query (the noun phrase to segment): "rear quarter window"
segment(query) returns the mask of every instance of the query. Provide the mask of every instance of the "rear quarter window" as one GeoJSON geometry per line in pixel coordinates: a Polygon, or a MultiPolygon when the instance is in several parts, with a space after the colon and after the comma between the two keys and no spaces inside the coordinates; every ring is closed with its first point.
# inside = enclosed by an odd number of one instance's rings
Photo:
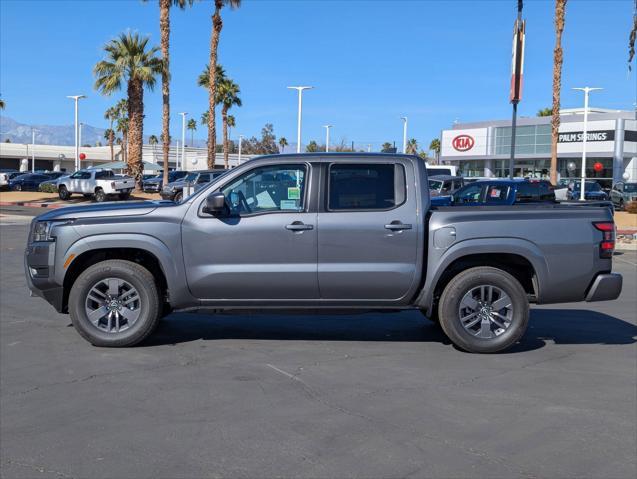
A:
{"type": "Polygon", "coordinates": [[[406,189],[404,167],[399,164],[332,164],[329,171],[328,198],[328,210],[332,211],[347,210],[386,210],[394,208],[404,202],[406,189]]]}

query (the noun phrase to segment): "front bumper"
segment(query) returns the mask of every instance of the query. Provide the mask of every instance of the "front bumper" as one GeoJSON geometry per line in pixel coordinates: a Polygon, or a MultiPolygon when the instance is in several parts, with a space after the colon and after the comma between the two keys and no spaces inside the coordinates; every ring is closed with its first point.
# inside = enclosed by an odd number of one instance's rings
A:
{"type": "Polygon", "coordinates": [[[161,192],[162,188],[159,184],[144,184],[143,187],[143,191],[149,193],[154,193],[161,192]]]}
{"type": "Polygon", "coordinates": [[[620,293],[621,293],[623,280],[621,274],[611,273],[606,274],[600,274],[596,276],[586,297],[586,302],[613,300],[619,297],[620,293]]]}
{"type": "Polygon", "coordinates": [[[64,291],[63,286],[56,283],[54,279],[55,242],[40,242],[38,243],[31,243],[26,247],[24,260],[27,283],[32,295],[40,297],[44,299],[48,302],[59,312],[64,312],[64,291]]]}

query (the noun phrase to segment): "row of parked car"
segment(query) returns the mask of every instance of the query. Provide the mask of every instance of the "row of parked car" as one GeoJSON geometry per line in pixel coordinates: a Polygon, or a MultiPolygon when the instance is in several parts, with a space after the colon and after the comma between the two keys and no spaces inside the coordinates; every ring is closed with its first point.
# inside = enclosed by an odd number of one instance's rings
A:
{"type": "MultiPolygon", "coordinates": [[[[547,180],[538,180],[525,178],[507,179],[498,178],[473,180],[459,176],[443,175],[429,176],[429,184],[432,206],[469,205],[509,205],[523,203],[538,202],[574,201],[579,200],[581,192],[581,181],[565,179],[554,186],[547,180]]],[[[589,201],[611,201],[614,208],[622,210],[629,202],[637,201],[637,182],[617,182],[608,193],[603,190],[600,184],[594,181],[584,181],[585,199],[589,201]]]]}

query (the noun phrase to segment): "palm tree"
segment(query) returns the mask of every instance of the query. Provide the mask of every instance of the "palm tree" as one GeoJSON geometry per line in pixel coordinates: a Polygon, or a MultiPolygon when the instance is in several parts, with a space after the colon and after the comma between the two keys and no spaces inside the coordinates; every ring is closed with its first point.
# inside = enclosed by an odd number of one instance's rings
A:
{"type": "Polygon", "coordinates": [[[552,116],[552,108],[548,107],[538,110],[536,116],[539,117],[543,117],[552,116]]]}
{"type": "Polygon", "coordinates": [[[567,0],[555,0],[555,19],[556,41],[554,51],[552,106],[551,137],[551,150],[550,181],[554,186],[557,182],[557,145],[560,122],[560,117],[559,113],[560,109],[561,80],[562,74],[563,53],[562,46],[562,35],[565,23],[565,13],[567,0]]]}
{"type": "Polygon", "coordinates": [[[5,101],[2,99],[0,99],[0,110],[4,110],[5,108],[5,101]]]}
{"type": "Polygon", "coordinates": [[[418,148],[418,144],[416,139],[412,138],[407,142],[406,153],[412,155],[416,155],[417,153],[418,148]]]}
{"type": "MultiPolygon", "coordinates": [[[[214,124],[215,134],[214,143],[214,147],[216,151],[216,120],[215,115],[216,113],[213,107],[212,114],[212,119],[211,121],[210,110],[202,114],[202,121],[205,114],[206,125],[208,128],[208,139],[207,143],[208,147],[208,154],[210,149],[210,123],[214,124]]],[[[204,69],[197,78],[197,85],[203,87],[209,90],[210,80],[210,70],[209,65],[206,65],[204,69]]],[[[217,64],[215,68],[216,72],[215,74],[216,88],[218,88],[218,85],[226,79],[225,71],[221,65],[217,64]]],[[[208,156],[208,166],[210,169],[214,168],[215,162],[215,156],[213,155],[211,164],[210,160],[210,156],[208,156]]],[[[217,93],[215,106],[219,104],[219,97],[217,93]]]]}
{"type": "Polygon", "coordinates": [[[200,123],[202,126],[206,126],[208,125],[209,113],[207,110],[206,112],[202,113],[200,121],[200,123]]]}
{"type": "Polygon", "coordinates": [[[110,148],[111,158],[111,162],[114,161],[114,144],[115,132],[113,128],[114,124],[118,117],[118,111],[116,107],[111,107],[106,110],[104,114],[104,118],[110,122],[110,127],[106,130],[105,134],[105,138],[108,142],[110,148]],[[109,137],[106,136],[106,132],[110,132],[109,137]]]}
{"type": "Polygon", "coordinates": [[[386,153],[391,151],[392,149],[393,148],[391,143],[387,142],[386,142],[381,145],[381,152],[382,152],[386,153]]]}
{"type": "Polygon", "coordinates": [[[159,142],[159,140],[156,135],[150,135],[148,141],[151,146],[152,146],[153,152],[153,160],[156,164],[156,159],[155,148],[156,146],[159,142]]]}
{"type": "Polygon", "coordinates": [[[209,109],[208,128],[208,168],[213,169],[215,160],[216,138],[215,105],[216,107],[218,82],[217,75],[217,51],[221,32],[223,24],[221,15],[221,11],[224,6],[229,6],[232,8],[237,8],[241,5],[241,0],[214,0],[214,14],[212,18],[212,29],[210,45],[210,52],[209,63],[210,67],[208,71],[209,76],[208,80],[209,98],[208,111],[209,109]]]}
{"type": "Polygon", "coordinates": [[[429,145],[429,150],[433,151],[435,153],[436,165],[439,161],[439,157],[441,149],[441,147],[440,140],[437,138],[433,138],[435,139],[432,139],[429,145]]]}
{"type": "Polygon", "coordinates": [[[236,120],[234,116],[232,115],[228,115],[227,121],[229,132],[228,136],[229,136],[230,139],[232,136],[232,127],[233,129],[236,125],[236,120]]]}
{"type": "Polygon", "coordinates": [[[169,131],[170,119],[169,88],[170,80],[169,57],[170,23],[170,7],[175,6],[183,10],[194,3],[194,0],[159,0],[160,16],[160,38],[163,67],[162,72],[162,132],[163,156],[164,184],[168,184],[168,164],[170,145],[170,129],[169,131]]]}
{"type": "Polygon", "coordinates": [[[284,153],[283,152],[288,143],[287,139],[285,137],[281,137],[278,142],[280,147],[280,153],[284,153]]]}
{"type": "Polygon", "coordinates": [[[222,105],[223,137],[224,166],[227,170],[229,166],[229,154],[228,131],[228,110],[234,106],[239,106],[243,105],[239,97],[240,91],[239,87],[235,82],[228,78],[224,78],[218,86],[217,95],[218,93],[218,103],[222,105]]]}
{"type": "Polygon", "coordinates": [[[632,61],[634,57],[635,53],[635,42],[637,38],[637,0],[635,0],[633,19],[633,23],[629,37],[629,46],[628,44],[629,54],[628,61],[629,71],[633,70],[632,69],[632,61]]]}
{"type": "Polygon", "coordinates": [[[195,119],[190,119],[187,124],[187,129],[191,131],[191,146],[195,145],[194,144],[194,132],[197,128],[197,123],[195,119]]]}
{"type": "Polygon", "coordinates": [[[121,89],[123,82],[127,82],[128,106],[128,132],[129,149],[127,157],[129,173],[135,177],[139,188],[141,187],[142,171],[143,122],[144,112],[143,94],[145,86],[152,91],[156,82],[156,76],[163,72],[163,60],[156,55],[160,49],[148,46],[149,38],[131,32],[122,34],[105,45],[106,59],[99,62],[94,66],[95,88],[104,94],[109,95],[121,89]]]}
{"type": "Polygon", "coordinates": [[[127,162],[128,130],[129,123],[128,120],[128,101],[125,99],[121,99],[113,108],[112,106],[115,124],[115,131],[116,131],[122,134],[121,140],[119,144],[122,161],[127,162]]]}

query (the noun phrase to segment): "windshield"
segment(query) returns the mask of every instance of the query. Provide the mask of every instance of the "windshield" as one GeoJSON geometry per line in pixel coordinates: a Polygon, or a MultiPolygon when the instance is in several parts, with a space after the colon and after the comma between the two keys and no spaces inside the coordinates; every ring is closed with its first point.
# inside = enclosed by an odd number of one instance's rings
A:
{"type": "Polygon", "coordinates": [[[438,180],[429,180],[429,189],[432,190],[440,190],[442,187],[443,186],[443,182],[438,180]]]}
{"type": "MultiPolygon", "coordinates": [[[[585,185],[585,191],[601,191],[602,189],[601,187],[598,183],[594,182],[589,182],[591,183],[586,182],[585,185]]],[[[577,183],[575,183],[574,190],[576,191],[581,190],[581,182],[577,183]]]]}
{"type": "Polygon", "coordinates": [[[631,192],[629,193],[637,192],[637,183],[626,183],[624,186],[624,192],[631,192]]]}

